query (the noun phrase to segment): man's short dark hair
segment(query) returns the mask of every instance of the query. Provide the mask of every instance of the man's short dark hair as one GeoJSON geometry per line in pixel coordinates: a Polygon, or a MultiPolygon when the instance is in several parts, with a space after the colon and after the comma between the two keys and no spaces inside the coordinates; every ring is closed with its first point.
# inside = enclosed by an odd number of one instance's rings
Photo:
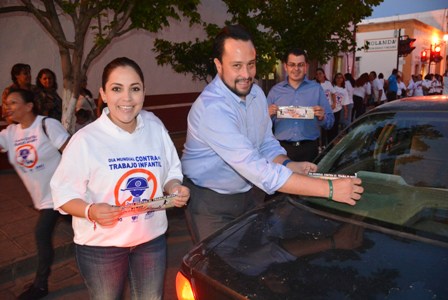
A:
{"type": "Polygon", "coordinates": [[[14,83],[17,84],[17,78],[16,78],[22,71],[26,71],[30,72],[31,68],[29,64],[19,63],[18,63],[14,65],[11,70],[11,78],[14,83]]]}
{"type": "Polygon", "coordinates": [[[236,40],[249,41],[253,42],[252,38],[248,31],[242,26],[237,24],[238,25],[228,25],[221,29],[215,38],[213,48],[213,58],[217,58],[218,60],[222,62],[222,58],[224,50],[224,44],[225,40],[231,38],[236,40]]]}
{"type": "Polygon", "coordinates": [[[299,56],[303,55],[305,58],[305,62],[308,62],[308,57],[306,51],[299,48],[293,48],[289,50],[284,54],[284,55],[282,59],[283,62],[286,63],[288,62],[288,58],[290,54],[294,55],[295,56],[299,56]]]}

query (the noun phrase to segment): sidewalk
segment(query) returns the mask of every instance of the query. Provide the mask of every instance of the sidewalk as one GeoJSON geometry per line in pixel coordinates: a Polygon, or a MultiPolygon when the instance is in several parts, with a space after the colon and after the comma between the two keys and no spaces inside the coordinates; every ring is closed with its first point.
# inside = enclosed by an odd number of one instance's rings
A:
{"type": "MultiPolygon", "coordinates": [[[[23,286],[33,281],[37,263],[36,258],[36,250],[34,236],[34,228],[38,213],[33,207],[31,199],[21,180],[13,170],[0,171],[0,300],[13,299],[23,291],[23,286]]],[[[88,299],[88,294],[80,276],[74,259],[73,232],[70,223],[63,219],[59,219],[54,235],[55,261],[52,268],[52,273],[49,279],[49,286],[50,294],[44,299],[88,299]]],[[[182,258],[192,246],[185,221],[183,211],[175,208],[167,211],[169,223],[168,235],[168,253],[167,272],[165,282],[165,295],[164,299],[169,300],[176,299],[175,292],[175,276],[180,265],[182,258]]],[[[173,141],[179,152],[182,147],[185,137],[184,133],[172,134],[173,141]]]]}

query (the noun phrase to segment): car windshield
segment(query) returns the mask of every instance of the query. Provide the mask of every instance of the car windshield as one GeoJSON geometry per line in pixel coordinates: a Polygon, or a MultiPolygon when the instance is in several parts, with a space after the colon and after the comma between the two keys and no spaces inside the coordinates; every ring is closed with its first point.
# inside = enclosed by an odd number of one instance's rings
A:
{"type": "Polygon", "coordinates": [[[355,174],[362,179],[365,190],[361,200],[354,207],[334,202],[323,202],[319,199],[307,198],[310,202],[329,209],[356,215],[389,227],[400,228],[421,235],[439,236],[446,240],[448,233],[448,114],[444,112],[398,112],[370,114],[361,120],[338,142],[328,148],[318,163],[319,173],[355,174]]]}

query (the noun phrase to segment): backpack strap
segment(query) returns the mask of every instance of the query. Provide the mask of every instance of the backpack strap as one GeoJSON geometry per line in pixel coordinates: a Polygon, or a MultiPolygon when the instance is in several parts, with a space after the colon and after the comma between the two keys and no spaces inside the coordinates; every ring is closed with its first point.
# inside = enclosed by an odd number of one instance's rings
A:
{"type": "MultiPolygon", "coordinates": [[[[44,117],[42,120],[42,128],[45,134],[50,141],[51,143],[51,139],[50,139],[48,134],[47,131],[45,122],[45,118],[46,119],[49,117],[44,117]]],[[[61,152],[61,154],[63,153],[59,150],[61,149],[57,149],[60,154],[61,152]]]]}
{"type": "Polygon", "coordinates": [[[42,127],[45,134],[48,138],[49,138],[46,128],[45,119],[49,118],[48,117],[44,117],[42,120],[42,127]]]}

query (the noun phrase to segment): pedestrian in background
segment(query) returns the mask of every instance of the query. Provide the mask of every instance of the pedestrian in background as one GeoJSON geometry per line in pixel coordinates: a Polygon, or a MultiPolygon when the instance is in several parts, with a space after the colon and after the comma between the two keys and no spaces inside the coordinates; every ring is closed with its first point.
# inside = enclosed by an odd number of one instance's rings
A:
{"type": "Polygon", "coordinates": [[[409,80],[408,85],[406,89],[406,93],[408,97],[410,97],[414,96],[413,91],[414,93],[414,87],[417,76],[415,75],[411,75],[411,79],[409,80]]]}
{"type": "Polygon", "coordinates": [[[413,85],[413,96],[424,96],[424,92],[423,83],[422,75],[421,74],[417,74],[419,75],[416,75],[416,80],[413,85]]]}
{"type": "Polygon", "coordinates": [[[439,95],[443,94],[443,77],[439,74],[435,74],[434,76],[435,88],[434,86],[435,94],[435,95],[439,95]]]}
{"type": "Polygon", "coordinates": [[[39,114],[61,121],[62,117],[62,100],[57,91],[58,86],[55,73],[51,69],[45,68],[40,70],[37,76],[36,81],[36,85],[38,89],[36,101],[39,109],[39,114]]]}
{"type": "Polygon", "coordinates": [[[145,212],[141,214],[122,215],[122,211],[128,204],[148,202],[165,194],[175,194],[174,204],[180,207],[186,205],[190,192],[182,183],[181,165],[176,150],[164,125],[153,113],[142,110],[146,90],[142,70],[136,62],[126,57],[118,57],[104,67],[100,92],[103,100],[107,105],[99,119],[80,129],[73,137],[51,181],[51,186],[56,209],[73,216],[74,241],[78,267],[86,285],[91,299],[121,299],[126,280],[129,280],[132,299],[162,299],[164,278],[166,266],[166,241],[167,219],[165,210],[145,212]]]}
{"type": "Polygon", "coordinates": [[[386,82],[384,78],[384,74],[383,73],[379,73],[378,76],[379,87],[380,91],[379,92],[381,95],[380,100],[380,104],[381,104],[385,103],[387,99],[386,94],[387,89],[386,86],[386,82]]]}
{"type": "Polygon", "coordinates": [[[36,87],[31,84],[31,69],[30,65],[22,63],[17,63],[12,67],[11,72],[11,76],[12,84],[4,89],[2,96],[1,102],[0,104],[2,108],[1,116],[8,122],[8,120],[6,117],[6,99],[11,89],[22,89],[31,91],[36,92],[36,87]]]}
{"type": "Polygon", "coordinates": [[[11,89],[6,100],[6,115],[11,121],[18,124],[12,124],[0,132],[0,149],[8,151],[8,158],[30,194],[35,208],[40,212],[35,229],[35,238],[37,249],[38,265],[34,281],[19,297],[19,299],[38,299],[48,295],[48,279],[53,261],[54,253],[52,242],[52,237],[57,220],[60,214],[53,209],[53,201],[50,189],[50,180],[60,160],[62,152],[70,136],[60,122],[56,120],[37,115],[37,106],[35,102],[34,93],[28,90],[18,89],[11,89]]]}
{"type": "Polygon", "coordinates": [[[407,90],[406,86],[403,81],[401,76],[399,74],[397,77],[397,87],[398,85],[397,94],[397,99],[403,98],[407,96],[407,90]]]}
{"type": "Polygon", "coordinates": [[[343,129],[344,129],[350,125],[352,121],[353,101],[353,94],[355,82],[351,73],[346,73],[345,75],[344,73],[345,83],[345,88],[348,94],[348,103],[347,105],[343,105],[343,113],[341,117],[341,124],[343,129]]]}
{"type": "Polygon", "coordinates": [[[345,79],[343,73],[336,73],[333,79],[332,83],[334,87],[336,103],[336,107],[333,110],[335,121],[333,127],[329,131],[329,137],[328,135],[330,141],[334,139],[338,135],[339,131],[340,124],[341,114],[344,113],[343,108],[347,108],[348,103],[349,105],[348,93],[345,87],[345,79]]]}
{"type": "Polygon", "coordinates": [[[369,78],[368,73],[363,73],[355,82],[353,94],[353,101],[354,103],[352,119],[354,120],[358,118],[365,113],[368,99],[370,96],[370,91],[371,91],[369,82],[369,78]]]}
{"type": "MultiPolygon", "coordinates": [[[[335,111],[336,107],[336,100],[334,88],[332,83],[326,78],[325,71],[321,68],[317,68],[316,73],[315,80],[320,84],[323,89],[327,99],[330,105],[333,112],[335,111]]],[[[320,148],[324,149],[331,140],[330,132],[334,126],[335,121],[330,129],[321,129],[320,148]]]]}
{"type": "Polygon", "coordinates": [[[82,109],[84,111],[79,114],[81,118],[85,118],[87,114],[87,121],[82,123],[82,124],[86,125],[86,124],[94,121],[97,117],[97,107],[95,101],[91,92],[87,87],[87,76],[86,76],[82,79],[81,83],[80,94],[77,101],[75,110],[75,114],[82,109]]]}
{"type": "Polygon", "coordinates": [[[369,78],[371,86],[372,92],[371,97],[372,101],[372,105],[376,106],[380,105],[383,92],[383,87],[379,80],[375,71],[371,71],[369,74],[369,78]]]}
{"type": "Polygon", "coordinates": [[[397,69],[393,69],[391,74],[388,78],[387,81],[387,101],[389,101],[389,102],[397,99],[397,94],[398,88],[397,79],[398,71],[397,69]]]}
{"type": "Polygon", "coordinates": [[[267,98],[269,113],[273,121],[273,126],[275,138],[280,141],[281,146],[286,150],[288,157],[294,161],[307,161],[312,162],[317,156],[319,152],[319,139],[321,135],[321,129],[330,129],[334,123],[334,116],[330,105],[321,86],[313,80],[310,80],[306,77],[308,66],[307,56],[305,51],[294,47],[283,55],[283,66],[287,75],[285,80],[275,85],[270,91],[267,98]],[[314,114],[313,119],[297,119],[277,118],[276,115],[280,106],[291,106],[312,107],[314,114]]]}

